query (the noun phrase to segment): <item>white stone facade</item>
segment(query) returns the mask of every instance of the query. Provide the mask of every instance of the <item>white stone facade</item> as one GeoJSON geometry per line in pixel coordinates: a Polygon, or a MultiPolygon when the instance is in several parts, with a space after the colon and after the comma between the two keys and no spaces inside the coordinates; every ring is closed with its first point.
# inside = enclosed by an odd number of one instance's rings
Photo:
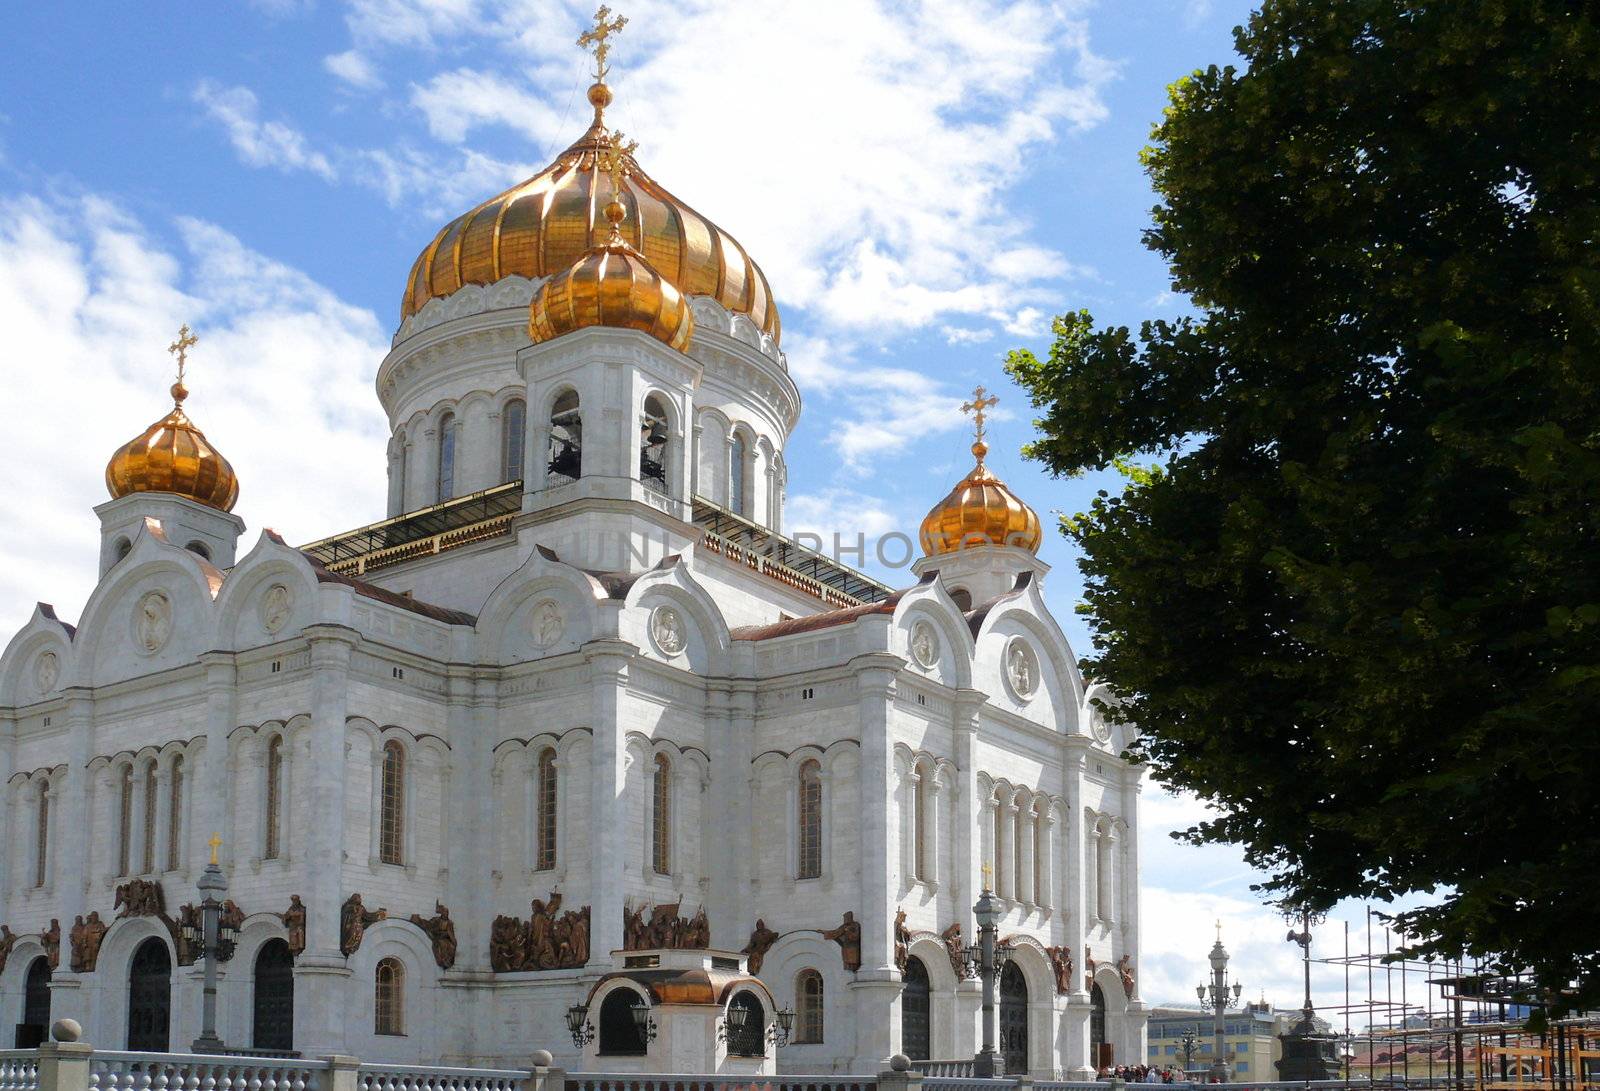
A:
{"type": "MultiPolygon", "coordinates": [[[[42,608],[0,656],[0,920],[17,936],[0,978],[0,1042],[7,1044],[51,919],[61,922],[61,957],[49,985],[51,1016],[80,1019],[88,1042],[119,1049],[127,1041],[130,961],[144,939],[173,940],[158,919],[114,912],[115,888],[137,876],[161,883],[169,913],[191,901],[213,831],[244,926],[220,988],[223,1037],[250,1046],[257,951],[286,932],[281,914],[297,894],[307,908],[307,946],[294,962],[293,1047],[305,1055],[354,1054],[373,1061],[522,1064],[541,1047],[572,1068],[584,1065],[562,1017],[611,967],[629,904],[705,906],[713,948],[741,949],[759,920],[779,934],[759,972],[775,1001],[793,1007],[802,972],[822,975],[821,1036],[779,1052],[780,1070],[874,1072],[907,1045],[894,921],[900,910],[928,981],[927,1038],[932,1058],[971,1056],[978,1044],[978,983],[958,979],[939,935],[957,923],[967,943],[986,861],[1008,908],[1002,929],[1026,986],[1026,1066],[1035,1077],[1088,1072],[1094,1023],[1122,1062],[1144,1057],[1144,1013],[1133,982],[1139,947],[1137,824],[1140,770],[1117,757],[1127,739],[1098,720],[1068,644],[1042,602],[1039,562],[1004,547],[960,557],[964,591],[1001,587],[964,612],[931,561],[915,585],[883,601],[843,610],[711,542],[693,521],[694,496],[781,531],[786,442],[800,404],[780,353],[747,319],[696,298],[696,337],[685,355],[633,331],[590,329],[533,347],[522,331],[531,285],[510,281],[432,302],[402,328],[377,380],[392,425],[390,510],[410,512],[440,502],[441,421],[456,429],[447,500],[506,481],[506,407],[523,405],[521,510],[504,533],[350,577],[336,576],[268,533],[224,571],[166,531],[198,526],[212,562],[232,563],[236,530],[210,510],[165,494],[136,494],[102,507],[107,563],[75,629],[42,608]],[[490,923],[553,894],[591,913],[590,961],[582,968],[497,974],[490,968],[490,923]],[[548,474],[552,407],[570,390],[582,406],[582,474],[560,481],[548,474]],[[375,974],[390,957],[403,965],[403,1034],[377,1034],[375,974]],[[348,958],[340,952],[340,907],[353,892],[386,913],[348,958]],[[458,927],[458,960],[441,971],[413,914],[429,917],[444,903],[458,927]],[[641,478],[640,418],[653,405],[665,415],[664,484],[641,478]],[[73,973],[70,926],[92,910],[110,924],[92,972],[73,973]],[[849,912],[861,924],[860,969],[846,970],[840,945],[822,937],[849,912]],[[537,782],[545,753],[554,756],[554,830],[537,782]],[[1049,951],[1070,952],[1072,971],[1058,974],[1049,951]],[[668,807],[658,834],[659,768],[668,807]]],[[[173,968],[170,1044],[180,1050],[199,1033],[199,966],[173,968]]]]}

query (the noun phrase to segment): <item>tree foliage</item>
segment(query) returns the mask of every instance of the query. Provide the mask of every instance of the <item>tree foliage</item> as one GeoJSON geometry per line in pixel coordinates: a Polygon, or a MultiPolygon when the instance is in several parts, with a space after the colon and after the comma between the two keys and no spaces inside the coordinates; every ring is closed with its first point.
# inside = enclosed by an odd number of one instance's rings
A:
{"type": "Polygon", "coordinates": [[[1146,237],[1195,306],[1194,318],[1100,329],[1086,312],[1060,317],[1047,359],[1015,351],[1007,366],[1043,413],[1029,454],[1060,474],[1155,452],[1161,466],[1063,527],[1081,545],[1094,650],[1087,667],[1119,690],[1157,778],[1219,805],[1220,817],[1189,832],[1192,840],[1241,844],[1279,897],[1313,903],[1425,893],[1427,907],[1400,915],[1422,951],[1496,958],[1591,1003],[1600,1000],[1600,549],[1600,39],[1591,6],[1543,1],[1434,3],[1411,0],[1270,0],[1235,34],[1241,69],[1210,67],[1176,83],[1145,159],[1160,201],[1146,237]]]}

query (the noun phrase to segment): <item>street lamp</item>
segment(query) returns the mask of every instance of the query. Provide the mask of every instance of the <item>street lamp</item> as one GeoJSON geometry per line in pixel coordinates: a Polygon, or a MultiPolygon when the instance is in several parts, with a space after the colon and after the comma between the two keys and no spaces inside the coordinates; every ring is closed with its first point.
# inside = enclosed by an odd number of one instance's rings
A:
{"type": "Polygon", "coordinates": [[[231,926],[223,927],[221,920],[227,883],[218,862],[218,849],[223,841],[214,833],[209,843],[212,855],[197,884],[202,896],[201,910],[202,926],[198,929],[191,923],[185,923],[182,930],[186,942],[200,948],[204,961],[202,1030],[192,1047],[195,1053],[221,1053],[227,1048],[216,1032],[217,962],[231,958],[237,939],[237,931],[231,926]]]}
{"type": "Polygon", "coordinates": [[[1192,1067],[1194,1050],[1198,1042],[1197,1032],[1198,1028],[1186,1028],[1182,1034],[1181,1043],[1185,1059],[1184,1071],[1186,1075],[1192,1067]]]}
{"type": "Polygon", "coordinates": [[[995,1001],[997,970],[996,963],[998,924],[1003,914],[1003,904],[989,888],[991,869],[986,863],[983,868],[984,887],[973,909],[977,924],[978,942],[968,952],[968,956],[978,962],[982,986],[982,1047],[974,1060],[974,1079],[994,1079],[1004,1075],[1004,1058],[996,1049],[996,1014],[995,1001]]]}
{"type": "Polygon", "coordinates": [[[1228,954],[1221,942],[1220,935],[1221,923],[1217,921],[1217,939],[1208,957],[1212,972],[1212,982],[1197,986],[1196,993],[1201,1005],[1212,1012],[1214,1017],[1214,1056],[1210,1074],[1213,1082],[1229,1082],[1230,1066],[1225,1057],[1225,1017],[1231,1001],[1237,1003],[1242,993],[1242,983],[1235,981],[1230,988],[1227,977],[1228,954]]]}
{"type": "Polygon", "coordinates": [[[581,1049],[594,1039],[595,1033],[593,1026],[588,1021],[588,1006],[579,1002],[566,1010],[566,1023],[575,1047],[581,1049]]]}
{"type": "Polygon", "coordinates": [[[1284,904],[1281,914],[1290,928],[1285,941],[1301,946],[1304,972],[1304,1000],[1300,1020],[1282,1037],[1282,1059],[1278,1062],[1279,1078],[1286,1080],[1325,1080],[1333,1077],[1328,1037],[1317,1033],[1310,983],[1312,928],[1326,920],[1325,914],[1313,910],[1306,905],[1284,904]]]}
{"type": "Polygon", "coordinates": [[[778,1048],[784,1048],[789,1042],[796,1013],[791,1009],[778,1009],[774,1014],[774,1024],[768,1028],[768,1039],[778,1048]]]}
{"type": "Polygon", "coordinates": [[[642,998],[636,998],[630,1012],[636,1029],[641,1039],[647,1045],[657,1037],[657,1025],[650,1016],[648,1007],[642,998]]]}

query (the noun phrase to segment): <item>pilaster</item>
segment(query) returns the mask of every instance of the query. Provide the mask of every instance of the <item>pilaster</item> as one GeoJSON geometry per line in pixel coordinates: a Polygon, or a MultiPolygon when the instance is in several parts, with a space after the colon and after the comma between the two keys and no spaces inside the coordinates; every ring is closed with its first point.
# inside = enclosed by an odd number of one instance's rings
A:
{"type": "Polygon", "coordinates": [[[0,922],[11,919],[13,865],[12,854],[14,842],[12,831],[17,829],[17,816],[13,802],[14,791],[9,781],[15,770],[16,727],[15,714],[8,711],[0,711],[0,826],[9,832],[0,844],[0,922]]]}
{"type": "Polygon", "coordinates": [[[610,951],[623,947],[622,918],[624,905],[623,836],[625,775],[620,703],[629,678],[629,661],[638,651],[634,645],[615,639],[602,639],[585,644],[583,652],[590,669],[592,749],[592,772],[589,827],[593,859],[591,865],[591,924],[590,967],[610,969],[610,951]]]}
{"type": "Polygon", "coordinates": [[[229,861],[238,861],[259,855],[259,851],[238,851],[241,847],[232,844],[232,830],[228,828],[234,785],[229,773],[228,737],[237,721],[237,666],[233,653],[214,651],[201,654],[200,661],[204,667],[205,723],[205,744],[190,786],[190,811],[202,840],[209,840],[214,833],[227,839],[226,852],[229,861]]]}
{"type": "Polygon", "coordinates": [[[1066,944],[1074,963],[1067,1013],[1065,1063],[1070,1079],[1092,1079],[1094,1071],[1089,1054],[1090,995],[1083,987],[1084,972],[1087,881],[1083,782],[1086,769],[1086,755],[1081,747],[1072,747],[1063,754],[1064,779],[1066,787],[1066,819],[1062,832],[1064,844],[1063,925],[1066,944]]]}
{"type": "MultiPolygon", "coordinates": [[[[65,715],[70,754],[65,778],[53,792],[51,804],[51,871],[62,928],[60,971],[66,971],[72,964],[70,930],[75,918],[85,913],[89,882],[87,866],[89,815],[88,763],[94,752],[94,703],[87,690],[75,687],[66,691],[65,715]]],[[[81,1016],[75,1009],[52,1013],[53,1018],[81,1016]]]]}
{"type": "Polygon", "coordinates": [[[856,673],[862,758],[859,806],[861,826],[861,899],[862,961],[851,987],[856,994],[858,1063],[880,1062],[898,1052],[900,976],[894,962],[893,914],[897,900],[891,887],[894,855],[889,826],[889,801],[894,798],[894,761],[890,717],[895,697],[895,676],[904,663],[899,657],[884,652],[859,656],[849,664],[856,673]]]}

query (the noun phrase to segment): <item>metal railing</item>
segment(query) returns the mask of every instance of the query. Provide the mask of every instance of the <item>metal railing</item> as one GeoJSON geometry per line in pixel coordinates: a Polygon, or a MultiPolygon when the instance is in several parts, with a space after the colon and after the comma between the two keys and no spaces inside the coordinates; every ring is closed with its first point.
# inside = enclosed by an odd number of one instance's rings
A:
{"type": "Polygon", "coordinates": [[[183,1054],[104,1051],[96,1050],[89,1059],[88,1091],[326,1091],[327,1061],[282,1061],[183,1054]]]}

